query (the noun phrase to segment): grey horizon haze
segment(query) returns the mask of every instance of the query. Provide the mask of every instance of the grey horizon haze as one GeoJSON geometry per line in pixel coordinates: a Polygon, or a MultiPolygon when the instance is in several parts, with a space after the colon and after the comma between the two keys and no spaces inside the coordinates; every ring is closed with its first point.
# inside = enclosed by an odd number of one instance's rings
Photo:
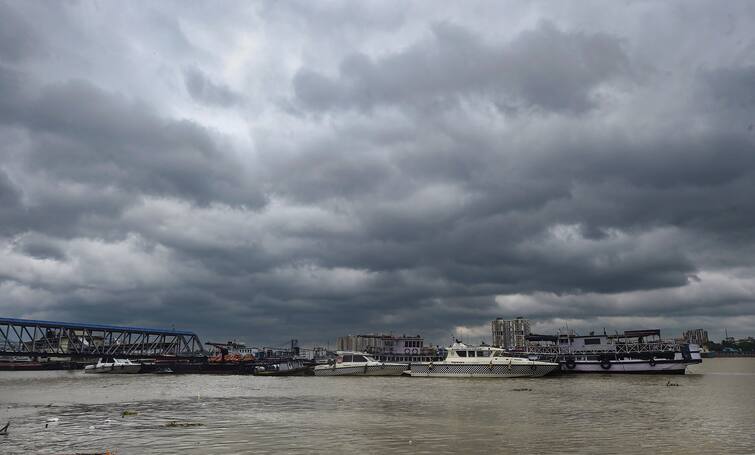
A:
{"type": "Polygon", "coordinates": [[[346,2],[53,2],[0,0],[0,316],[190,329],[211,340],[239,339],[258,344],[323,343],[340,335],[363,332],[419,333],[438,344],[455,334],[471,341],[490,340],[490,319],[528,316],[540,333],[566,326],[584,331],[661,328],[671,337],[688,328],[705,327],[713,337],[755,335],[755,27],[755,2],[590,2],[346,2]]]}

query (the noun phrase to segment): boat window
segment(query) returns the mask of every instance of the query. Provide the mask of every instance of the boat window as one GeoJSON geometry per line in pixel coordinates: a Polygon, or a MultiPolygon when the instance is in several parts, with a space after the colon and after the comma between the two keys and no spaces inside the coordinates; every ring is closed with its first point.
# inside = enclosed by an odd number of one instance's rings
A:
{"type": "Polygon", "coordinates": [[[468,351],[468,357],[475,357],[475,351],[468,351]]]}
{"type": "Polygon", "coordinates": [[[342,362],[352,362],[352,355],[344,355],[343,358],[342,362]]]}
{"type": "Polygon", "coordinates": [[[478,351],[477,356],[480,357],[489,357],[491,353],[490,351],[478,351]]]}
{"type": "Polygon", "coordinates": [[[358,355],[354,355],[353,358],[352,362],[366,362],[367,360],[364,356],[358,355]]]}
{"type": "Polygon", "coordinates": [[[460,357],[465,357],[467,356],[467,352],[465,351],[457,351],[457,355],[460,357]]]}
{"type": "Polygon", "coordinates": [[[587,345],[592,345],[601,344],[600,339],[601,338],[588,338],[584,339],[584,344],[587,345]]]}

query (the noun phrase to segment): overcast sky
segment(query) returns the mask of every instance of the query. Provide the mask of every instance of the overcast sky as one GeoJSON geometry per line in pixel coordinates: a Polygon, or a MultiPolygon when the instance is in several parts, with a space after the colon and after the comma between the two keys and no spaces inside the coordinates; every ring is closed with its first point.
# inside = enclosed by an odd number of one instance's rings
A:
{"type": "Polygon", "coordinates": [[[65,2],[0,0],[0,316],[186,328],[214,341],[236,338],[258,344],[282,344],[294,336],[305,343],[325,342],[343,334],[365,332],[421,333],[437,344],[457,334],[472,342],[490,338],[490,319],[528,316],[537,332],[550,333],[563,326],[583,330],[659,328],[676,337],[685,328],[706,327],[714,338],[755,334],[755,2],[697,2],[492,2],[284,1],[260,2],[65,2]]]}

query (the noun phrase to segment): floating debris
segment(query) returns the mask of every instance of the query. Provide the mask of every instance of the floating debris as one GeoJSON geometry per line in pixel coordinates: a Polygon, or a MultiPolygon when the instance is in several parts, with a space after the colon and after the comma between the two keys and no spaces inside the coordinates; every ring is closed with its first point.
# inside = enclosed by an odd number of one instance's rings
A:
{"type": "Polygon", "coordinates": [[[46,422],[51,423],[58,422],[59,420],[59,418],[57,417],[46,418],[46,422]]]}
{"type": "Polygon", "coordinates": [[[137,411],[128,410],[124,410],[121,414],[122,417],[131,416],[135,416],[139,414],[139,412],[137,411]]]}
{"type": "Polygon", "coordinates": [[[669,380],[668,382],[667,380],[666,386],[669,387],[675,386],[679,386],[679,384],[677,383],[673,383],[669,380]]]}
{"type": "Polygon", "coordinates": [[[0,428],[0,435],[6,435],[8,434],[8,430],[10,422],[8,422],[4,427],[0,428]]]}
{"type": "Polygon", "coordinates": [[[511,390],[515,391],[532,391],[532,389],[530,388],[516,388],[511,390]]]}
{"type": "Polygon", "coordinates": [[[202,423],[194,422],[187,422],[171,421],[165,424],[166,427],[192,427],[203,426],[203,424],[202,423]]]}

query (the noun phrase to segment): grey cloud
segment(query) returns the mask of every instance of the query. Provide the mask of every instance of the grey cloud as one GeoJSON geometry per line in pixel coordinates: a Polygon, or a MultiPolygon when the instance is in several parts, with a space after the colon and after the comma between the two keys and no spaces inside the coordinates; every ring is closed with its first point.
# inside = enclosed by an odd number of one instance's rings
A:
{"type": "Polygon", "coordinates": [[[592,93],[600,84],[624,77],[631,77],[629,62],[618,39],[604,34],[589,34],[562,31],[549,22],[543,22],[537,28],[522,33],[508,44],[488,44],[471,32],[447,23],[436,24],[432,29],[432,38],[403,50],[373,59],[363,54],[352,54],[342,61],[336,79],[305,68],[299,71],[294,80],[295,94],[302,104],[313,109],[353,108],[367,109],[386,104],[405,104],[417,106],[454,103],[460,98],[471,97],[487,98],[499,105],[514,109],[535,107],[546,110],[573,112],[584,112],[594,105],[592,93]]]}
{"type": "Polygon", "coordinates": [[[5,1],[0,2],[0,61],[14,62],[19,62],[40,51],[41,45],[33,28],[22,16],[17,14],[5,1]]]}
{"type": "Polygon", "coordinates": [[[748,66],[719,68],[715,70],[705,72],[703,77],[709,86],[711,95],[715,98],[726,104],[734,107],[751,108],[755,105],[755,75],[755,65],[748,66]]]}
{"type": "Polygon", "coordinates": [[[186,87],[190,95],[197,101],[202,103],[224,107],[232,106],[241,102],[243,97],[224,85],[215,83],[211,80],[200,70],[191,66],[184,71],[184,75],[186,87]]]}
{"type": "Polygon", "coordinates": [[[202,204],[218,201],[235,205],[258,207],[265,202],[263,195],[246,181],[238,163],[223,151],[224,143],[195,122],[162,119],[148,105],[106,92],[85,81],[73,81],[42,88],[39,95],[20,100],[8,99],[0,101],[0,110],[13,114],[5,119],[8,124],[25,128],[33,133],[31,148],[24,156],[26,169],[32,173],[42,173],[53,179],[107,187],[112,185],[126,192],[185,197],[202,204]]]}

